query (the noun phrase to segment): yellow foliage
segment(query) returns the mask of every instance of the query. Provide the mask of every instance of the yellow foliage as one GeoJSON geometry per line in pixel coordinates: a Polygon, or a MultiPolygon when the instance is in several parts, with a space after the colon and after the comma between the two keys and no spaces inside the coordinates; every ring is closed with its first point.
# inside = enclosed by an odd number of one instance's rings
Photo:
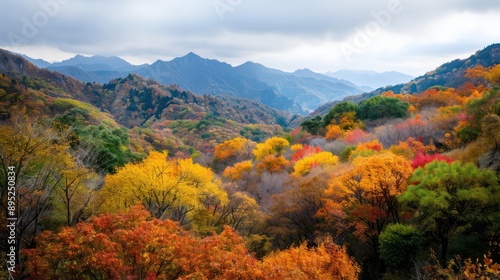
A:
{"type": "Polygon", "coordinates": [[[294,166],[294,170],[293,174],[297,176],[301,176],[305,175],[309,173],[313,167],[320,166],[332,166],[338,164],[339,158],[331,153],[325,151],[309,156],[305,157],[297,161],[294,166]]]}
{"type": "Polygon", "coordinates": [[[382,198],[385,196],[394,196],[405,191],[407,184],[407,180],[413,172],[410,161],[403,157],[389,152],[374,155],[367,158],[360,157],[353,159],[354,169],[339,176],[333,177],[329,184],[329,188],[326,192],[327,194],[341,197],[347,203],[364,201],[368,202],[375,198],[382,198]]]}
{"type": "Polygon", "coordinates": [[[211,170],[193,162],[191,158],[185,159],[166,160],[167,153],[151,152],[149,156],[140,163],[130,163],[119,169],[117,173],[106,177],[105,186],[101,189],[102,211],[107,212],[114,212],[118,210],[123,210],[140,203],[157,218],[165,218],[170,217],[178,219],[185,219],[191,212],[200,211],[207,207],[207,201],[218,203],[223,205],[227,203],[227,193],[220,188],[220,182],[214,178],[214,174],[211,170]]]}
{"type": "Polygon", "coordinates": [[[257,144],[256,148],[253,152],[254,156],[255,156],[256,160],[260,160],[266,156],[269,155],[274,154],[279,155],[289,146],[289,142],[285,139],[280,137],[273,137],[268,139],[263,143],[261,143],[257,144]]]}
{"type": "Polygon", "coordinates": [[[303,148],[303,145],[299,143],[300,144],[295,144],[290,147],[290,150],[293,151],[297,151],[303,148]]]}

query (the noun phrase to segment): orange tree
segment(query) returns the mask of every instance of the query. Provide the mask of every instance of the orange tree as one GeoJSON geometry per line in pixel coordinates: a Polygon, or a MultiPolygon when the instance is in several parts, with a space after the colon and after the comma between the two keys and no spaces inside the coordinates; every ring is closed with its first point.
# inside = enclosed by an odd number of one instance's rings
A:
{"type": "Polygon", "coordinates": [[[329,187],[326,191],[327,198],[325,207],[318,212],[328,219],[354,231],[355,236],[370,246],[373,255],[378,263],[379,246],[378,237],[386,224],[400,221],[400,205],[396,198],[400,194],[406,190],[407,182],[412,173],[411,162],[403,157],[395,155],[389,152],[384,152],[368,157],[358,157],[353,160],[354,167],[341,175],[333,177],[329,183],[329,187]]]}

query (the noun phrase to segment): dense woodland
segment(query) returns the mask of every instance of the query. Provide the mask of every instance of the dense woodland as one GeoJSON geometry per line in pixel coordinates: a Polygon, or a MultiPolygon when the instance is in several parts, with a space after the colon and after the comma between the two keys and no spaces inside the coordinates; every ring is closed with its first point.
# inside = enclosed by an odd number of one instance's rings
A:
{"type": "MultiPolygon", "coordinates": [[[[500,276],[500,64],[472,65],[463,71],[455,87],[434,85],[421,91],[400,93],[389,90],[357,102],[348,101],[338,102],[325,114],[305,119],[296,127],[287,126],[297,117],[275,111],[254,101],[229,97],[200,96],[133,75],[104,84],[81,83],[67,77],[37,69],[16,57],[2,54],[0,82],[0,181],[2,195],[0,216],[2,241],[7,235],[7,189],[9,166],[14,166],[17,191],[17,277],[25,279],[473,279],[500,276]]],[[[1,244],[1,258],[4,263],[8,245],[1,244]]],[[[0,277],[7,277],[8,271],[2,270],[0,277]]]]}

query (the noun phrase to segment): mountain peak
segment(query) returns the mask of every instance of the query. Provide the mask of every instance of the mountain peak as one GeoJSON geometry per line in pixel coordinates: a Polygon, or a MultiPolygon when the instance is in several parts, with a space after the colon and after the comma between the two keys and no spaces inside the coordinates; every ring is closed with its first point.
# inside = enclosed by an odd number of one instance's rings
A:
{"type": "Polygon", "coordinates": [[[302,68],[304,69],[298,69],[293,72],[293,74],[302,74],[300,75],[307,74],[317,74],[311,70],[307,68],[302,68]]]}
{"type": "Polygon", "coordinates": [[[182,57],[179,58],[184,59],[195,59],[202,60],[203,58],[195,53],[193,52],[189,52],[189,53],[182,57]]]}

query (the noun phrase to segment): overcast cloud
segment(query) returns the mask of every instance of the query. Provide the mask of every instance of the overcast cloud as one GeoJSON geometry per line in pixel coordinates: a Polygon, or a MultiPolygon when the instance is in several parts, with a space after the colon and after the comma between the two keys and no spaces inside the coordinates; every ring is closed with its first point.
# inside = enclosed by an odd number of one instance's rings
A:
{"type": "Polygon", "coordinates": [[[475,1],[457,0],[434,1],[428,0],[357,0],[345,1],[321,0],[304,1],[222,0],[142,0],[2,0],[0,34],[0,47],[50,61],[58,61],[80,54],[117,55],[135,64],[150,63],[158,59],[169,60],[192,51],[204,57],[216,59],[236,65],[249,60],[286,71],[308,68],[318,72],[334,71],[345,68],[384,71],[395,70],[414,75],[419,75],[455,58],[464,58],[490,44],[500,42],[500,0],[479,0],[475,1]]]}

